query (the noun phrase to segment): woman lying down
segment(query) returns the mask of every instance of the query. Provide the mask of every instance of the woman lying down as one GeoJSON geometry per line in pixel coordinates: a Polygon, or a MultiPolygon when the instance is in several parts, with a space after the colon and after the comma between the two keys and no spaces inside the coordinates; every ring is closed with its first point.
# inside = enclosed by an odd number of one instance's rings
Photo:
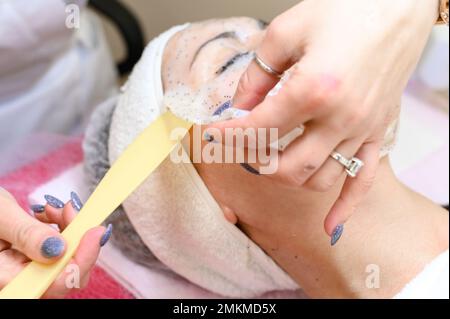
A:
{"type": "MultiPolygon", "coordinates": [[[[339,242],[331,242],[323,230],[323,219],[338,196],[342,183],[326,193],[316,193],[305,189],[289,188],[275,183],[267,176],[260,175],[248,165],[191,163],[176,164],[169,158],[128,198],[121,209],[109,220],[115,227],[113,242],[131,259],[145,266],[180,275],[198,285],[223,296],[238,297],[257,297],[272,291],[303,289],[310,298],[379,298],[448,297],[448,212],[402,185],[394,175],[387,155],[382,160],[374,186],[354,217],[347,222],[345,232],[339,242]]],[[[166,109],[165,105],[177,105],[177,115],[194,118],[200,122],[209,116],[220,114],[228,107],[239,78],[251,60],[264,32],[265,24],[248,17],[201,22],[173,28],[152,42],[135,68],[118,101],[106,103],[98,109],[92,120],[85,142],[86,166],[93,187],[136,136],[166,109]]],[[[391,148],[393,136],[386,137],[386,155],[391,148]]]]}

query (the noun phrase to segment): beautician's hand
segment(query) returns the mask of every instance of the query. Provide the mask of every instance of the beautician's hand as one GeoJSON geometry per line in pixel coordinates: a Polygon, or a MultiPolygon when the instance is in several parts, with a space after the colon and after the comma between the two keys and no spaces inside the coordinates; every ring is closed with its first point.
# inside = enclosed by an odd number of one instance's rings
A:
{"type": "Polygon", "coordinates": [[[279,137],[303,123],[306,128],[305,134],[294,142],[280,155],[278,172],[271,177],[295,187],[305,186],[318,191],[328,191],[344,173],[343,166],[329,156],[335,150],[348,158],[355,156],[366,163],[355,180],[348,177],[339,198],[330,212],[325,223],[326,232],[331,235],[336,226],[345,222],[371,187],[379,160],[379,154],[387,127],[398,114],[401,95],[422,52],[433,25],[437,19],[438,0],[306,0],[276,18],[269,27],[263,43],[257,51],[258,58],[280,74],[298,62],[289,79],[277,95],[265,99],[266,95],[279,79],[253,62],[242,77],[234,101],[234,108],[253,109],[248,117],[212,125],[224,132],[224,128],[279,128],[279,137]]]}
{"type": "MultiPolygon", "coordinates": [[[[48,224],[57,224],[62,231],[72,220],[76,215],[76,211],[70,202],[65,204],[63,208],[55,208],[48,204],[44,207],[34,206],[37,220],[21,209],[14,198],[4,189],[0,188],[0,290],[6,285],[32,260],[44,263],[53,263],[65,253],[64,241],[58,232],[48,224]]],[[[70,263],[77,265],[79,270],[80,288],[84,287],[88,282],[90,272],[97,260],[100,249],[100,243],[105,232],[105,227],[97,227],[86,233],[81,242],[75,255],[70,263]]],[[[61,298],[72,290],[66,286],[66,273],[62,273],[45,294],[43,298],[61,298]]]]}

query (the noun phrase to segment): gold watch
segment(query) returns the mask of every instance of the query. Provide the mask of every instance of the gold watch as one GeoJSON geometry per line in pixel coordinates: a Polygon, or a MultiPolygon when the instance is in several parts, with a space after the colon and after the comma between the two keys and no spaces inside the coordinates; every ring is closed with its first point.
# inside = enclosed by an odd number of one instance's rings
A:
{"type": "Polygon", "coordinates": [[[449,26],[449,0],[440,0],[439,13],[439,17],[437,23],[438,24],[447,24],[445,25],[449,26]]]}

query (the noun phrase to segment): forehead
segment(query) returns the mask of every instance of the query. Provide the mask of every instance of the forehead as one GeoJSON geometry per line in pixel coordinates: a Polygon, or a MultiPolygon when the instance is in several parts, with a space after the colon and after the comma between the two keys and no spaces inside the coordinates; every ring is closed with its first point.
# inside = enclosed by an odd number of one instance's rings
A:
{"type": "Polygon", "coordinates": [[[241,17],[239,18],[215,19],[194,23],[184,30],[175,35],[169,43],[169,46],[177,46],[187,44],[194,45],[199,41],[211,38],[222,32],[231,31],[236,33],[241,41],[245,41],[249,37],[257,31],[261,30],[261,22],[255,19],[246,17],[241,17]]]}
{"type": "Polygon", "coordinates": [[[163,79],[166,105],[170,106],[173,112],[179,116],[197,123],[194,119],[202,119],[207,118],[222,104],[231,98],[239,77],[251,58],[250,54],[236,62],[223,74],[217,75],[216,71],[236,55],[240,53],[253,51],[262,32],[263,26],[259,21],[249,18],[230,18],[232,19],[212,20],[192,24],[186,29],[173,36],[166,47],[163,60],[163,79]],[[224,34],[233,34],[233,37],[218,37],[224,34]]]}
{"type": "MultiPolygon", "coordinates": [[[[172,37],[165,48],[162,69],[165,80],[165,85],[172,86],[170,85],[180,81],[185,82],[190,75],[191,71],[191,63],[198,49],[208,41],[225,32],[233,32],[236,36],[238,41],[244,46],[253,45],[255,34],[260,33],[264,26],[262,22],[252,18],[245,17],[241,18],[237,18],[217,19],[194,23],[184,30],[179,32],[172,37]]],[[[207,59],[215,59],[212,56],[207,59]]]]}
{"type": "Polygon", "coordinates": [[[174,60],[181,63],[183,59],[190,58],[192,53],[207,41],[224,32],[232,32],[236,34],[239,41],[245,43],[252,35],[261,30],[261,22],[252,18],[242,17],[244,18],[238,18],[216,19],[199,22],[191,24],[188,28],[175,34],[166,46],[165,55],[166,59],[174,60]]]}

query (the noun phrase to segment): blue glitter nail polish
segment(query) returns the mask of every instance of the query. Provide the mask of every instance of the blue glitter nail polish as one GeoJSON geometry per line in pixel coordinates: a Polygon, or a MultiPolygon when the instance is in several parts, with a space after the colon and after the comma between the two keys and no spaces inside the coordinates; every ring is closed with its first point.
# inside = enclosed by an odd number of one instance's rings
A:
{"type": "Polygon", "coordinates": [[[63,241],[60,238],[56,237],[51,237],[47,239],[46,239],[42,245],[41,248],[41,255],[48,259],[60,256],[63,251],[65,246],[63,241]]]}
{"type": "Polygon", "coordinates": [[[59,209],[60,209],[64,207],[64,203],[60,200],[50,195],[45,195],[44,197],[48,204],[53,207],[59,209]]]}
{"type": "Polygon", "coordinates": [[[213,114],[213,116],[220,116],[225,110],[230,108],[231,106],[232,108],[232,101],[228,101],[226,102],[219,107],[213,114]]]}
{"type": "Polygon", "coordinates": [[[106,244],[109,240],[112,234],[113,227],[112,224],[109,224],[107,227],[105,232],[101,238],[100,242],[100,246],[102,247],[106,245],[106,244]]]}
{"type": "Polygon", "coordinates": [[[338,242],[341,237],[344,230],[344,225],[340,224],[334,230],[331,237],[331,246],[333,246],[338,242]]]}
{"type": "Polygon", "coordinates": [[[45,206],[43,205],[37,204],[35,205],[31,205],[30,208],[35,214],[39,214],[44,212],[45,210],[45,206]]]}
{"type": "Polygon", "coordinates": [[[259,176],[260,174],[260,172],[259,171],[248,164],[246,163],[242,163],[240,164],[243,169],[252,174],[255,175],[259,176]]]}
{"type": "Polygon", "coordinates": [[[80,211],[81,210],[83,206],[82,202],[79,197],[75,192],[71,192],[71,202],[72,206],[76,211],[80,211]]]}

